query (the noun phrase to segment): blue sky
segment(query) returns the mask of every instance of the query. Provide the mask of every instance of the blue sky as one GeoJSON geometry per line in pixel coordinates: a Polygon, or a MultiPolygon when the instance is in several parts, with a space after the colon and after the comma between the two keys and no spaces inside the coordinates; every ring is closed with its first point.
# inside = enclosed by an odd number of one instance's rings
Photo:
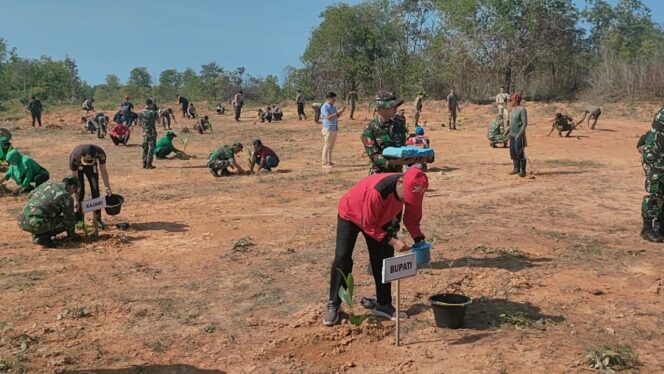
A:
{"type": "MultiPolygon", "coordinates": [[[[22,56],[36,58],[45,55],[60,59],[67,55],[76,59],[82,78],[92,84],[102,83],[107,73],[117,74],[124,82],[133,67],[146,66],[155,79],[163,69],[192,67],[198,71],[201,64],[214,60],[227,70],[243,65],[249,74],[261,76],[274,74],[281,78],[286,65],[300,66],[300,57],[306,46],[310,32],[320,21],[319,14],[325,7],[338,1],[316,0],[127,0],[2,0],[0,16],[0,36],[22,56]]],[[[664,2],[653,0],[642,0],[653,10],[654,20],[664,24],[664,2]]],[[[346,0],[345,3],[357,3],[361,0],[346,0]]],[[[584,0],[574,0],[582,5],[584,0]]]]}

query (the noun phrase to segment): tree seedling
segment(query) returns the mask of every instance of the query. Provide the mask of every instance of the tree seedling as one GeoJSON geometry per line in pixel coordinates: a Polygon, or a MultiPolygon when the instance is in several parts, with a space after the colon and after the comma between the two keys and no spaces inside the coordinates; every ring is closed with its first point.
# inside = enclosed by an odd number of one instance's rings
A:
{"type": "Polygon", "coordinates": [[[599,346],[588,351],[585,356],[586,362],[591,368],[599,370],[602,373],[613,373],[617,370],[622,370],[635,368],[638,364],[638,356],[630,346],[622,346],[615,348],[616,349],[606,346],[599,346]]]}
{"type": "Polygon", "coordinates": [[[341,270],[337,268],[337,270],[342,276],[348,288],[340,287],[338,293],[340,298],[349,308],[349,320],[354,326],[359,326],[368,318],[368,314],[362,314],[358,315],[353,312],[354,302],[354,279],[352,273],[349,273],[347,277],[341,270]]]}

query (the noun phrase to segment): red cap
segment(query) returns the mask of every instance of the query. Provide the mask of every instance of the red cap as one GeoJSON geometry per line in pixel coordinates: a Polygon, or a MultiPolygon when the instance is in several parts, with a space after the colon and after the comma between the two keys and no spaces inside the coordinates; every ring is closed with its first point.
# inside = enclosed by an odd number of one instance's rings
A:
{"type": "Polygon", "coordinates": [[[510,100],[515,102],[519,102],[520,103],[522,99],[521,95],[517,93],[513,93],[515,94],[512,94],[510,100]]]}
{"type": "Polygon", "coordinates": [[[404,183],[404,202],[409,205],[421,205],[425,193],[429,185],[427,176],[419,167],[411,167],[404,175],[403,179],[404,183]]]}

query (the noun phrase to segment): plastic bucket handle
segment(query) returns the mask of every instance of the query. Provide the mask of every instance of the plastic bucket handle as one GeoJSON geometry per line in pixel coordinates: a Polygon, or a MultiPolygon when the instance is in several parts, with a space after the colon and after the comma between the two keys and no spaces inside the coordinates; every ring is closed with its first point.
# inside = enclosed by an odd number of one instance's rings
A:
{"type": "Polygon", "coordinates": [[[430,303],[434,305],[444,306],[461,307],[465,307],[471,304],[472,302],[473,301],[469,299],[467,302],[461,303],[448,303],[437,301],[430,300],[430,303]]]}

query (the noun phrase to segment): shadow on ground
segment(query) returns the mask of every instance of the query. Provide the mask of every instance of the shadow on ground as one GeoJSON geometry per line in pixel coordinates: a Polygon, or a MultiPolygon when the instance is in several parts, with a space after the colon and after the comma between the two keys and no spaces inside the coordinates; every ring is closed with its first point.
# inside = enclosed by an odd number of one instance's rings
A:
{"type": "Polygon", "coordinates": [[[482,257],[473,257],[465,256],[454,260],[444,261],[436,261],[431,263],[430,266],[433,269],[443,269],[467,267],[488,268],[494,268],[508,270],[514,272],[520,271],[524,269],[539,266],[538,263],[551,262],[552,258],[539,257],[539,258],[524,256],[519,256],[501,255],[503,256],[480,258],[482,257]]]}
{"type": "Polygon", "coordinates": [[[541,308],[528,302],[518,302],[505,299],[478,298],[469,306],[466,313],[463,327],[467,329],[484,330],[504,326],[511,326],[523,328],[531,328],[544,329],[548,325],[562,322],[565,320],[563,316],[546,315],[541,312],[541,308]]]}
{"type": "Polygon", "coordinates": [[[534,174],[538,176],[553,175],[571,175],[587,173],[589,171],[585,170],[580,170],[564,171],[559,170],[555,171],[549,171],[535,172],[534,174]]]}
{"type": "Polygon", "coordinates": [[[129,368],[115,369],[96,369],[74,370],[68,370],[57,372],[61,374],[225,374],[224,371],[213,369],[201,369],[188,365],[142,365],[138,366],[133,366],[129,368]]]}
{"type": "Polygon", "coordinates": [[[450,172],[455,171],[460,169],[456,167],[446,166],[442,166],[444,167],[432,167],[428,168],[427,172],[450,172]]]}
{"type": "Polygon", "coordinates": [[[178,223],[172,222],[145,222],[143,223],[135,223],[131,224],[130,229],[138,231],[155,231],[178,232],[184,232],[188,231],[189,226],[185,224],[178,223]]]}

